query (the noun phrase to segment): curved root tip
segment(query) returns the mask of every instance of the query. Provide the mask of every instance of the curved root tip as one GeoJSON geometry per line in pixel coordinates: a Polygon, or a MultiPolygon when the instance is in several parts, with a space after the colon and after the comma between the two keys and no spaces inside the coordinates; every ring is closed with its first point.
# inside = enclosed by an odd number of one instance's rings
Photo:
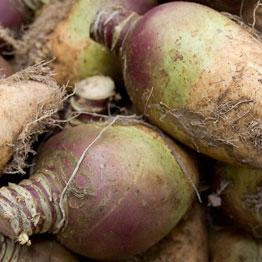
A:
{"type": "Polygon", "coordinates": [[[31,244],[31,242],[28,235],[24,232],[23,232],[18,236],[17,241],[20,245],[25,245],[30,246],[31,244]]]}

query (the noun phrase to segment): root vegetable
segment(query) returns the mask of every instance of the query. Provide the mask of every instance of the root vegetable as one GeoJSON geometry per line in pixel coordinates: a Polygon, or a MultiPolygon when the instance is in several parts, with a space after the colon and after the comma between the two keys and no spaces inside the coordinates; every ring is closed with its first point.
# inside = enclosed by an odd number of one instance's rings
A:
{"type": "Polygon", "coordinates": [[[34,238],[32,246],[22,246],[18,244],[13,243],[12,241],[5,237],[1,235],[0,238],[0,260],[4,262],[5,261],[20,262],[36,262],[34,261],[43,262],[78,262],[77,258],[55,241],[42,237],[34,238]]]}
{"type": "Polygon", "coordinates": [[[72,1],[58,2],[58,6],[50,4],[43,12],[33,25],[31,30],[24,36],[25,48],[21,50],[17,50],[19,55],[17,57],[18,64],[22,61],[27,64],[31,64],[41,61],[47,57],[56,58],[53,65],[56,73],[56,79],[61,83],[65,83],[69,80],[75,82],[88,77],[100,74],[115,77],[119,75],[119,62],[117,58],[109,52],[102,46],[90,39],[89,34],[90,23],[97,10],[109,3],[116,5],[124,5],[131,10],[135,10],[139,13],[143,13],[155,5],[156,0],[95,0],[81,0],[77,1],[72,1]],[[58,19],[57,13],[57,9],[60,9],[59,15],[62,18],[58,19]],[[32,43],[31,39],[36,37],[36,41],[32,43]]]}
{"type": "Polygon", "coordinates": [[[252,233],[256,237],[262,238],[262,171],[260,170],[233,167],[228,165],[219,164],[216,169],[216,175],[214,181],[215,189],[218,191],[222,183],[227,185],[221,193],[220,196],[221,200],[221,208],[225,214],[233,220],[237,226],[252,233]]]}
{"type": "Polygon", "coordinates": [[[139,112],[145,115],[153,123],[177,139],[200,152],[216,159],[236,165],[247,165],[262,169],[262,84],[261,80],[262,74],[262,46],[260,42],[238,25],[223,15],[207,7],[195,3],[179,2],[174,2],[155,7],[142,17],[121,8],[108,7],[98,13],[92,24],[91,32],[93,38],[106,45],[110,49],[120,53],[124,78],[131,99],[139,112]]]}
{"type": "Polygon", "coordinates": [[[244,233],[235,230],[231,228],[223,228],[219,229],[213,230],[210,235],[210,239],[209,243],[210,243],[211,262],[230,262],[245,261],[249,262],[254,261],[262,261],[262,242],[254,239],[250,236],[244,233]]]}
{"type": "Polygon", "coordinates": [[[205,224],[206,224],[204,215],[204,211],[199,204],[195,203],[192,207],[180,222],[171,232],[170,234],[150,249],[144,254],[128,260],[125,262],[179,262],[183,261],[190,262],[208,262],[208,245],[207,232],[205,224]]]}
{"type": "Polygon", "coordinates": [[[56,234],[62,244],[73,251],[82,255],[97,259],[118,259],[127,257],[144,251],[165,236],[179,221],[191,204],[193,197],[193,184],[197,184],[198,175],[194,161],[191,156],[167,138],[143,125],[118,124],[114,125],[116,118],[109,124],[88,124],[66,129],[49,140],[46,144],[41,147],[36,168],[30,179],[24,180],[17,185],[11,184],[0,189],[0,232],[12,239],[23,240],[22,236],[29,236],[36,233],[50,232],[56,234]]]}
{"type": "Polygon", "coordinates": [[[46,127],[50,126],[54,113],[60,108],[63,97],[63,92],[49,76],[43,75],[47,72],[45,68],[42,73],[42,67],[33,67],[4,79],[0,79],[0,91],[1,95],[0,100],[0,119],[1,123],[0,130],[0,172],[4,171],[17,171],[24,172],[22,170],[25,166],[25,158],[28,152],[31,152],[31,144],[41,132],[45,130],[46,127]],[[13,161],[7,168],[6,165],[13,155],[13,161]]]}

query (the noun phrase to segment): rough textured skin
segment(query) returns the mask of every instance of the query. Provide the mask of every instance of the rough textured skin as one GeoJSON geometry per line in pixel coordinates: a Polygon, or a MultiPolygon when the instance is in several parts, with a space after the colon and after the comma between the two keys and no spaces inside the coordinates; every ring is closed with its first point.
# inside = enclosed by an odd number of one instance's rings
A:
{"type": "MultiPolygon", "coordinates": [[[[129,94],[138,111],[148,117],[150,121],[177,139],[198,151],[216,159],[236,165],[247,165],[262,169],[262,80],[262,48],[261,43],[231,20],[210,8],[193,3],[181,2],[175,2],[158,6],[151,10],[134,24],[122,46],[122,65],[125,83],[129,94]]],[[[102,16],[97,15],[97,20],[92,24],[102,24],[96,29],[104,35],[114,22],[106,23],[98,23],[102,16]]],[[[126,32],[125,24],[122,24],[112,33],[114,38],[123,36],[119,32],[122,26],[126,32]]],[[[117,15],[113,14],[110,19],[117,21],[117,15]]]]}
{"type": "MultiPolygon", "coordinates": [[[[30,137],[34,135],[34,129],[36,133],[40,133],[42,128],[38,129],[37,126],[40,127],[43,122],[38,118],[47,118],[47,114],[53,115],[61,104],[62,97],[62,93],[59,87],[51,80],[50,85],[36,81],[28,80],[19,80],[19,75],[15,75],[8,78],[0,80],[0,123],[1,121],[0,130],[0,174],[14,153],[27,153],[30,149],[30,144],[27,152],[26,143],[30,141],[30,137]],[[23,147],[25,151],[22,150],[23,147]]],[[[20,163],[22,167],[24,163],[20,163]]]]}
{"type": "Polygon", "coordinates": [[[14,73],[12,68],[11,65],[0,56],[0,79],[3,78],[4,78],[11,75],[13,73],[14,73]]]}
{"type": "Polygon", "coordinates": [[[231,228],[224,228],[217,230],[213,230],[210,235],[210,252],[211,258],[210,262],[257,262],[262,261],[262,242],[254,239],[250,236],[244,233],[239,232],[231,228]]]}
{"type": "Polygon", "coordinates": [[[192,183],[198,184],[198,175],[194,160],[182,149],[176,145],[170,140],[161,136],[156,132],[141,125],[137,126],[116,125],[107,129],[96,143],[90,148],[69,188],[64,202],[65,220],[62,228],[58,227],[62,217],[61,207],[59,203],[61,193],[70,177],[82,153],[106,126],[99,124],[87,124],[68,129],[55,136],[42,146],[35,172],[31,179],[23,180],[18,186],[11,184],[0,189],[0,232],[16,240],[23,232],[29,235],[40,232],[55,232],[60,242],[74,252],[97,259],[109,259],[124,258],[142,252],[157,242],[166,235],[182,217],[191,204],[194,193],[192,183]]]}
{"type": "Polygon", "coordinates": [[[208,262],[208,241],[207,236],[206,223],[203,209],[198,203],[194,203],[194,204],[183,218],[178,225],[176,225],[169,235],[162,240],[143,254],[133,258],[124,262],[180,262],[184,261],[189,262],[208,262]]]}
{"type": "Polygon", "coordinates": [[[70,11],[66,20],[60,22],[50,37],[49,45],[51,54],[57,59],[54,68],[57,74],[57,81],[64,83],[70,80],[74,82],[87,77],[99,74],[115,77],[119,75],[120,69],[118,59],[102,46],[98,44],[89,38],[89,28],[93,17],[96,13],[98,9],[105,6],[105,4],[113,3],[114,5],[123,4],[129,9],[136,11],[141,14],[145,12],[156,4],[156,0],[115,0],[111,1],[105,0],[81,0],[75,2],[70,11]]]}
{"type": "Polygon", "coordinates": [[[30,247],[26,246],[22,246],[18,244],[13,243],[12,241],[5,237],[1,235],[0,238],[0,261],[7,262],[7,261],[18,262],[36,262],[34,261],[41,262],[76,262],[79,260],[63,247],[59,244],[53,240],[48,239],[43,237],[33,238],[32,240],[32,244],[30,247]]]}
{"type": "Polygon", "coordinates": [[[220,196],[222,200],[222,203],[221,207],[224,213],[232,219],[236,223],[234,224],[252,233],[256,237],[262,238],[262,174],[262,170],[258,170],[243,168],[238,168],[225,165],[219,164],[216,169],[216,176],[213,180],[217,190],[223,182],[228,182],[229,184],[220,196]]]}

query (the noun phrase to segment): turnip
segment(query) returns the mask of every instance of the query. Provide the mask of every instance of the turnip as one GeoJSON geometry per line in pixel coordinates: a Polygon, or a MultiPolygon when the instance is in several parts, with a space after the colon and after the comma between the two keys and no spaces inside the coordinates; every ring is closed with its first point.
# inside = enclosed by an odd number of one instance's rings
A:
{"type": "Polygon", "coordinates": [[[237,262],[244,261],[248,262],[257,261],[262,261],[262,242],[254,239],[249,235],[231,228],[223,227],[225,228],[215,229],[210,233],[210,262],[237,262]]]}
{"type": "Polygon", "coordinates": [[[22,246],[18,244],[13,243],[12,241],[5,237],[1,235],[0,238],[0,261],[4,262],[8,261],[17,262],[71,262],[76,262],[79,260],[68,251],[54,240],[49,240],[46,238],[42,238],[38,237],[33,239],[33,243],[30,247],[26,246],[22,246]]]}
{"type": "Polygon", "coordinates": [[[204,212],[201,206],[195,203],[192,207],[183,218],[178,225],[176,225],[169,235],[147,251],[146,253],[135,257],[126,261],[127,262],[178,262],[182,261],[189,262],[208,262],[208,243],[206,225],[204,212]]]}
{"type": "Polygon", "coordinates": [[[56,75],[56,79],[61,83],[66,83],[69,79],[73,82],[78,81],[87,77],[100,74],[114,77],[119,74],[119,62],[117,58],[109,52],[102,46],[98,44],[89,38],[89,31],[90,23],[97,10],[107,4],[112,3],[115,5],[124,5],[131,10],[135,10],[139,13],[143,13],[155,5],[156,0],[85,0],[73,1],[69,0],[60,2],[58,1],[53,2],[43,10],[42,14],[36,20],[31,29],[24,36],[24,47],[17,51],[17,59],[18,63],[33,64],[49,57],[51,58],[56,57],[53,66],[56,75]]]}
{"type": "Polygon", "coordinates": [[[214,179],[215,190],[217,191],[222,186],[225,188],[220,192],[221,204],[221,208],[225,214],[229,217],[234,221],[236,226],[243,227],[241,228],[250,232],[256,237],[262,238],[262,171],[253,169],[232,167],[232,166],[221,164],[219,164],[216,169],[216,175],[214,179]]]}
{"type": "Polygon", "coordinates": [[[174,2],[161,5],[152,9],[142,17],[121,8],[108,7],[98,12],[92,24],[91,32],[93,38],[106,45],[109,49],[120,53],[124,78],[128,92],[139,113],[143,114],[153,123],[177,139],[200,152],[222,161],[237,165],[247,165],[262,169],[262,81],[262,47],[261,43],[237,24],[221,14],[207,7],[195,3],[181,2],[174,2]]]}
{"type": "Polygon", "coordinates": [[[0,119],[1,123],[0,128],[0,174],[4,170],[10,172],[16,171],[23,172],[22,170],[25,166],[25,158],[28,152],[31,152],[31,144],[37,137],[44,130],[53,123],[52,117],[57,111],[61,105],[61,102],[63,98],[63,92],[57,85],[52,78],[48,76],[49,72],[47,68],[40,66],[28,68],[28,69],[4,79],[0,79],[0,119]],[[8,166],[6,166],[11,157],[13,161],[8,166]]]}
{"type": "Polygon", "coordinates": [[[179,221],[191,204],[193,197],[194,186],[198,180],[198,175],[194,161],[191,156],[169,139],[157,132],[141,124],[131,124],[130,122],[114,125],[118,118],[114,118],[109,124],[97,123],[86,124],[66,129],[54,136],[45,144],[41,148],[34,173],[30,178],[19,183],[19,185],[11,184],[0,189],[0,232],[9,237],[22,243],[27,243],[31,234],[48,232],[54,233],[62,244],[73,251],[82,255],[97,259],[118,259],[127,257],[144,251],[165,236],[179,221]]]}

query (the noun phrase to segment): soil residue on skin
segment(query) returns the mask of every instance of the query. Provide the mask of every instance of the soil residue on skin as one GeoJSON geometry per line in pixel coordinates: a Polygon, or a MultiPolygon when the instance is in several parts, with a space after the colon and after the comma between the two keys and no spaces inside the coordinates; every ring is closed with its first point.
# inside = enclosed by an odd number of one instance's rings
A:
{"type": "Polygon", "coordinates": [[[234,100],[229,100],[222,97],[218,97],[215,108],[214,108],[213,112],[193,112],[186,108],[179,109],[171,108],[161,101],[158,107],[163,114],[160,120],[164,118],[169,117],[171,121],[190,137],[191,143],[198,152],[199,150],[199,145],[205,143],[211,147],[224,147],[227,152],[236,159],[238,159],[242,162],[246,162],[246,160],[242,158],[234,152],[234,148],[237,148],[240,143],[252,149],[256,152],[261,152],[262,148],[262,124],[256,118],[253,108],[255,102],[251,99],[244,97],[234,100]]]}

